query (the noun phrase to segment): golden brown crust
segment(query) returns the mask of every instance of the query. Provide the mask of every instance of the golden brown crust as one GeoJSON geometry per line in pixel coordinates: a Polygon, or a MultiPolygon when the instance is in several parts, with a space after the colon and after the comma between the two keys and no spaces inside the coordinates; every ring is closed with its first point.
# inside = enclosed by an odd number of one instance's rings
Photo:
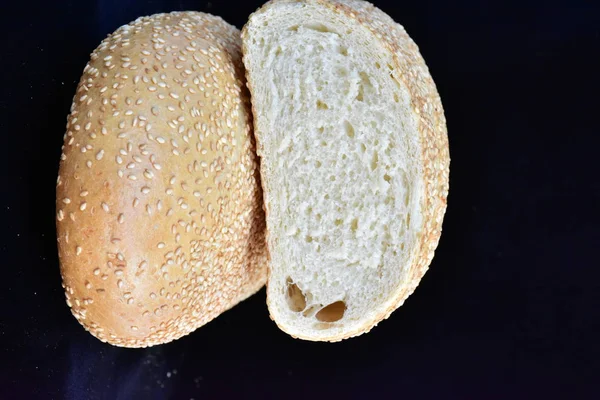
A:
{"type": "Polygon", "coordinates": [[[251,117],[241,61],[239,31],[219,18],[204,13],[186,12],[143,17],[119,29],[102,42],[92,55],[79,84],[68,121],[57,186],[57,230],[61,272],[68,305],[85,328],[101,340],[123,347],[144,347],[171,341],[189,333],[258,290],[266,281],[266,265],[262,200],[251,126],[251,117]]]}
{"type": "MultiPolygon", "coordinates": [[[[321,331],[319,337],[296,335],[292,336],[305,340],[334,342],[366,333],[398,308],[415,289],[429,266],[440,238],[443,218],[445,211],[449,185],[449,166],[450,160],[446,124],[441,101],[434,82],[416,45],[401,26],[395,22],[386,14],[366,1],[358,0],[271,0],[254,13],[259,14],[278,4],[294,2],[317,3],[358,23],[367,28],[392,55],[395,65],[393,76],[406,87],[411,95],[412,107],[419,120],[419,128],[422,150],[424,191],[422,208],[424,224],[423,230],[420,234],[416,262],[410,266],[409,273],[410,278],[400,287],[393,297],[392,305],[359,328],[341,335],[327,336],[326,331],[321,331]]],[[[247,27],[242,30],[243,50],[245,54],[245,42],[247,27]]],[[[252,94],[252,84],[251,77],[247,76],[247,84],[252,94]]],[[[280,329],[290,333],[287,329],[275,320],[280,329]]],[[[268,193],[265,193],[266,210],[268,210],[268,193]]],[[[255,136],[259,136],[255,121],[255,136]]],[[[270,299],[266,298],[270,309],[270,299]]]]}

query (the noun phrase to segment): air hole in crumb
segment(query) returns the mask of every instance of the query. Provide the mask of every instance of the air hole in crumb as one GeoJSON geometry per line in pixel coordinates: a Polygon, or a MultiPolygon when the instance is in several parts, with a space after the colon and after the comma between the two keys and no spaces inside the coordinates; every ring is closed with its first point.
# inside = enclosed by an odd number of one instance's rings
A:
{"type": "Polygon", "coordinates": [[[411,219],[410,213],[408,213],[406,219],[406,225],[408,229],[410,226],[410,217],[411,219]]]}
{"type": "Polygon", "coordinates": [[[306,307],[306,299],[304,294],[298,286],[292,281],[289,276],[286,281],[287,285],[287,295],[288,305],[291,310],[295,312],[303,311],[306,307]]]}
{"type": "Polygon", "coordinates": [[[316,213],[316,218],[319,222],[322,218],[322,215],[318,213],[317,215],[316,213]]]}
{"type": "Polygon", "coordinates": [[[343,220],[341,219],[336,219],[334,222],[335,225],[338,226],[342,225],[343,224],[343,220]]]}
{"type": "Polygon", "coordinates": [[[315,164],[316,168],[320,168],[322,165],[323,164],[319,161],[316,161],[315,164]]]}
{"type": "Polygon", "coordinates": [[[313,242],[313,237],[309,235],[308,234],[305,238],[306,242],[309,243],[313,242]]]}
{"type": "Polygon", "coordinates": [[[325,33],[336,33],[323,24],[319,23],[308,23],[310,24],[305,24],[303,27],[307,29],[325,33]]]}
{"type": "Polygon", "coordinates": [[[385,181],[389,183],[390,181],[391,183],[391,178],[388,174],[384,174],[384,177],[383,177],[385,181]]]}
{"type": "Polygon", "coordinates": [[[321,145],[322,147],[326,147],[327,146],[327,142],[325,141],[321,141],[321,145]]]}
{"type": "Polygon", "coordinates": [[[328,105],[320,100],[317,100],[317,109],[324,110],[329,109],[328,105]]]}
{"type": "Polygon", "coordinates": [[[298,31],[298,25],[295,25],[290,27],[289,26],[288,31],[294,31],[294,32],[298,31]]]}
{"type": "Polygon", "coordinates": [[[336,180],[335,176],[332,175],[332,177],[331,175],[329,180],[331,181],[335,181],[336,180]]]}
{"type": "Polygon", "coordinates": [[[375,170],[377,167],[379,159],[377,150],[375,151],[373,155],[373,157],[371,163],[371,170],[375,170]]]}
{"type": "Polygon", "coordinates": [[[275,52],[276,57],[277,56],[281,54],[282,52],[282,51],[281,47],[278,47],[275,52]]]}
{"type": "Polygon", "coordinates": [[[318,130],[319,133],[323,133],[324,131],[324,127],[319,127],[318,130]]]}
{"type": "Polygon", "coordinates": [[[344,122],[344,128],[346,133],[348,137],[353,138],[355,137],[355,132],[353,127],[347,120],[345,121],[344,122]]]}
{"type": "Polygon", "coordinates": [[[358,93],[356,97],[356,100],[360,101],[364,101],[365,88],[372,88],[372,84],[371,83],[368,75],[364,72],[359,73],[360,77],[361,81],[360,80],[359,86],[358,93]]]}
{"type": "Polygon", "coordinates": [[[337,301],[327,306],[322,309],[315,315],[316,319],[322,322],[334,322],[339,320],[343,318],[346,308],[345,302],[341,301],[337,301]]]}
{"type": "Polygon", "coordinates": [[[375,65],[377,69],[380,69],[381,67],[380,63],[378,62],[376,62],[375,65]]]}
{"type": "Polygon", "coordinates": [[[358,228],[358,220],[359,219],[355,218],[351,221],[351,227],[352,231],[356,232],[358,228]]]}
{"type": "Polygon", "coordinates": [[[329,194],[325,194],[324,197],[324,199],[329,200],[330,199],[330,195],[329,194]]]}
{"type": "Polygon", "coordinates": [[[364,90],[363,85],[360,85],[359,88],[358,93],[355,99],[358,101],[363,102],[364,100],[364,90]]]}
{"type": "Polygon", "coordinates": [[[397,103],[399,102],[399,98],[397,92],[396,94],[395,92],[393,97],[395,102],[397,103]]]}
{"type": "MultiPolygon", "coordinates": [[[[400,249],[403,250],[404,250],[405,245],[403,242],[400,246],[400,249]]],[[[394,255],[396,255],[395,253],[394,255]]]]}
{"type": "Polygon", "coordinates": [[[366,152],[366,145],[363,143],[361,143],[361,148],[362,152],[366,152]]]}
{"type": "Polygon", "coordinates": [[[342,154],[342,159],[344,160],[348,159],[347,158],[346,154],[342,154]]]}
{"type": "Polygon", "coordinates": [[[347,47],[343,46],[339,46],[338,49],[339,54],[343,55],[344,56],[348,56],[348,51],[347,47]]]}
{"type": "Polygon", "coordinates": [[[312,317],[315,313],[321,306],[322,305],[312,305],[303,311],[303,313],[302,313],[304,317],[312,317]]]}

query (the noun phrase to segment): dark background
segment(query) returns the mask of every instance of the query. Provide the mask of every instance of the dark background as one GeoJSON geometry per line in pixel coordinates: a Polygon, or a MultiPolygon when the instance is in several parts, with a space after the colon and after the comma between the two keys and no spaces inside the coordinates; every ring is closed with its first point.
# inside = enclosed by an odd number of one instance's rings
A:
{"type": "Polygon", "coordinates": [[[85,1],[0,1],[0,269],[0,399],[179,399],[270,398],[277,399],[392,398],[475,399],[600,398],[600,263],[597,256],[600,245],[599,111],[600,107],[600,1],[375,1],[378,6],[400,22],[419,45],[439,89],[447,117],[452,161],[449,204],[440,244],[429,273],[403,307],[367,335],[334,344],[295,341],[277,329],[268,317],[264,290],[191,335],[173,343],[149,349],[122,349],[103,344],[84,331],[71,315],[64,301],[58,266],[54,218],[55,181],[66,119],[77,82],[92,50],[107,34],[138,16],[174,10],[199,10],[217,14],[240,28],[262,1],[85,1]]]}

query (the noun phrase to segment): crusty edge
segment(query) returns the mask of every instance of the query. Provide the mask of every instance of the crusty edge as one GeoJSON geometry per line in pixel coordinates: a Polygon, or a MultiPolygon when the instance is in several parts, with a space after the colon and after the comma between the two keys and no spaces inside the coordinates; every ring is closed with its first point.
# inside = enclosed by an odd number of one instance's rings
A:
{"type": "MultiPolygon", "coordinates": [[[[394,77],[403,83],[410,93],[413,110],[418,116],[424,174],[423,213],[424,226],[418,240],[418,253],[409,270],[409,279],[394,292],[392,304],[385,310],[355,329],[339,335],[306,336],[290,330],[272,317],[279,328],[293,337],[311,341],[323,341],[336,342],[368,332],[381,321],[388,318],[413,292],[426,272],[433,257],[441,235],[442,223],[446,208],[449,185],[449,165],[450,161],[446,123],[441,101],[434,82],[416,45],[401,26],[393,21],[389,16],[368,2],[357,0],[302,0],[320,4],[335,12],[357,21],[371,31],[391,53],[396,67],[394,77]]],[[[289,2],[289,0],[271,0],[253,13],[259,15],[279,3],[289,2]]],[[[247,26],[243,27],[242,34],[242,49],[246,65],[246,48],[247,26]]],[[[265,215],[269,211],[268,194],[263,179],[262,186],[265,203],[265,215]]],[[[254,130],[257,146],[260,146],[257,123],[255,117],[254,122],[254,130]]],[[[247,85],[252,95],[252,78],[246,69],[247,85]]],[[[271,275],[271,267],[269,262],[267,286],[271,275]]],[[[261,162],[260,170],[263,177],[266,171],[261,162]]],[[[252,112],[256,115],[256,106],[252,102],[252,112]]],[[[271,310],[271,303],[267,295],[267,305],[271,310]]],[[[266,234],[268,239],[269,231],[267,226],[266,234]]]]}

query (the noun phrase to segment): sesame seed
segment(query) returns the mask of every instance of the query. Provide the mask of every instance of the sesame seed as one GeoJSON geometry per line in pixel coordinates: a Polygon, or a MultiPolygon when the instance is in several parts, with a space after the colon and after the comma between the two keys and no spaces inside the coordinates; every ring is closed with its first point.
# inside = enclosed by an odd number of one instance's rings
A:
{"type": "Polygon", "coordinates": [[[102,202],[101,205],[102,207],[105,212],[109,212],[109,206],[104,202],[102,202]]]}
{"type": "Polygon", "coordinates": [[[64,198],[63,201],[63,203],[68,204],[70,204],[71,200],[68,198],[64,198]]]}
{"type": "Polygon", "coordinates": [[[98,268],[96,268],[93,272],[94,275],[98,276],[100,273],[100,269],[98,268]]]}
{"type": "Polygon", "coordinates": [[[80,205],[79,209],[82,211],[84,211],[86,209],[87,205],[87,203],[86,202],[82,202],[80,205]]]}
{"type": "Polygon", "coordinates": [[[157,246],[160,250],[161,249],[165,247],[165,243],[163,242],[159,242],[157,246]]]}
{"type": "Polygon", "coordinates": [[[122,213],[121,214],[120,213],[118,217],[118,221],[121,225],[124,221],[124,214],[122,213]]]}
{"type": "Polygon", "coordinates": [[[104,150],[100,150],[96,155],[95,159],[99,161],[103,158],[104,152],[104,150]]]}

